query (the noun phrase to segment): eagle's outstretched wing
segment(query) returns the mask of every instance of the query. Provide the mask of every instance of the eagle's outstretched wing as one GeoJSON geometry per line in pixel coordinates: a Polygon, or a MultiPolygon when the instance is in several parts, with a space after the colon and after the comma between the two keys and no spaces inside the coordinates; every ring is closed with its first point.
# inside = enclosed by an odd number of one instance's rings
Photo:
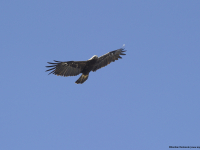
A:
{"type": "Polygon", "coordinates": [[[119,49],[118,49],[114,51],[112,51],[104,55],[103,55],[100,57],[98,59],[95,66],[94,67],[92,71],[95,71],[101,68],[106,66],[112,62],[115,62],[113,61],[120,59],[118,58],[122,59],[123,58],[119,55],[127,55],[121,52],[123,52],[127,51],[123,49],[125,48],[121,48],[119,49]]]}
{"type": "Polygon", "coordinates": [[[52,71],[48,74],[52,74],[51,73],[56,75],[63,76],[75,76],[81,73],[81,72],[85,66],[86,65],[86,61],[69,61],[65,62],[57,61],[54,60],[54,63],[48,62],[48,63],[53,65],[49,66],[45,66],[48,67],[53,67],[45,71],[52,71]]]}

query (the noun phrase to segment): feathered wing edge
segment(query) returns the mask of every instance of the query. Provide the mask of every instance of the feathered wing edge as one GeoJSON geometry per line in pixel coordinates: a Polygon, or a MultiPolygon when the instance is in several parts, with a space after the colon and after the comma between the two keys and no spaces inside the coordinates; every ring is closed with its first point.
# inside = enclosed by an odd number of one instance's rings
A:
{"type": "Polygon", "coordinates": [[[116,61],[115,60],[121,59],[123,58],[119,55],[127,55],[122,52],[126,52],[126,50],[123,50],[126,48],[121,48],[110,52],[106,54],[101,56],[102,57],[99,57],[98,61],[97,61],[95,66],[93,70],[91,71],[95,71],[101,68],[106,66],[112,62],[116,61]]]}
{"type": "Polygon", "coordinates": [[[75,76],[81,73],[82,70],[86,62],[84,61],[73,61],[63,62],[54,60],[53,64],[52,62],[47,62],[52,65],[50,66],[45,66],[47,67],[51,67],[50,69],[46,70],[46,72],[48,71],[52,71],[48,74],[53,74],[63,76],[75,76]]]}
{"type": "Polygon", "coordinates": [[[57,63],[47,62],[49,64],[53,64],[50,66],[45,66],[48,68],[49,67],[53,67],[49,69],[45,71],[45,72],[52,71],[48,73],[50,74],[47,75],[54,74],[55,72],[55,70],[58,63],[61,63],[61,61],[57,61],[55,60],[53,61],[57,63]]]}

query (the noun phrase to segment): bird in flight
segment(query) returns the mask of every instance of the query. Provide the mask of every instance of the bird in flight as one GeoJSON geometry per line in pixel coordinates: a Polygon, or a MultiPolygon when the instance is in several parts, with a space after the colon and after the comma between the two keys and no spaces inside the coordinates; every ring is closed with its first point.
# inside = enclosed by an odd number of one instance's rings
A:
{"type": "Polygon", "coordinates": [[[75,76],[80,74],[81,72],[82,74],[78,80],[74,83],[80,84],[84,83],[88,78],[90,72],[92,71],[94,72],[99,69],[106,66],[112,62],[119,59],[119,58],[121,59],[123,58],[119,55],[127,55],[122,52],[126,52],[125,48],[124,49],[125,43],[122,48],[109,52],[99,57],[96,55],[95,55],[88,60],[84,61],[64,61],[66,62],[58,61],[54,60],[54,62],[47,62],[52,65],[48,66],[45,67],[51,68],[45,71],[50,71],[49,75],[50,74],[55,74],[55,75],[67,77],[68,76],[75,76]]]}

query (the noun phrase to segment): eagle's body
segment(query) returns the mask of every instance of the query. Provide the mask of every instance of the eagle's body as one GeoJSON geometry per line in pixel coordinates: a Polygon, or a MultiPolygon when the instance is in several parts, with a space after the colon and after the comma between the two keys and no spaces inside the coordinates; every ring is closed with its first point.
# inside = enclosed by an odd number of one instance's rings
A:
{"type": "Polygon", "coordinates": [[[99,58],[95,55],[90,59],[88,60],[84,68],[83,69],[82,73],[85,74],[89,74],[90,70],[91,72],[94,67],[98,59],[99,58]]]}
{"type": "Polygon", "coordinates": [[[52,74],[63,76],[75,76],[81,73],[82,73],[81,77],[76,81],[77,84],[81,84],[85,82],[88,78],[90,71],[94,71],[93,72],[103,67],[104,67],[112,62],[113,62],[119,58],[123,58],[119,56],[122,55],[127,55],[121,52],[125,52],[124,48],[121,48],[114,51],[112,51],[100,57],[99,57],[95,55],[93,57],[86,61],[65,61],[67,62],[56,61],[54,60],[55,63],[47,62],[50,64],[54,64],[51,66],[45,66],[48,67],[53,67],[45,71],[52,71],[48,74],[54,73],[52,74]]]}

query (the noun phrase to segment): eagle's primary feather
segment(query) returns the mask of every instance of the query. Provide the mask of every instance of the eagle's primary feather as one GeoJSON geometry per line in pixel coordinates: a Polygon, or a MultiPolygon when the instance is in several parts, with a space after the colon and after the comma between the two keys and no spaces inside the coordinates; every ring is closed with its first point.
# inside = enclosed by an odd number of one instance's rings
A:
{"type": "Polygon", "coordinates": [[[89,74],[90,71],[94,71],[93,72],[101,68],[106,66],[112,62],[115,62],[113,61],[123,58],[119,55],[127,55],[122,52],[125,52],[124,48],[120,48],[120,49],[115,50],[107,53],[107,54],[101,56],[98,58],[95,54],[93,57],[86,61],[65,61],[65,62],[53,60],[55,61],[53,63],[49,62],[48,63],[52,65],[48,66],[45,67],[50,67],[51,68],[45,71],[50,71],[49,75],[50,74],[53,74],[61,76],[66,76],[64,77],[71,76],[75,76],[81,73],[82,73],[81,77],[76,81],[77,84],[81,84],[85,82],[88,78],[89,74]]]}

